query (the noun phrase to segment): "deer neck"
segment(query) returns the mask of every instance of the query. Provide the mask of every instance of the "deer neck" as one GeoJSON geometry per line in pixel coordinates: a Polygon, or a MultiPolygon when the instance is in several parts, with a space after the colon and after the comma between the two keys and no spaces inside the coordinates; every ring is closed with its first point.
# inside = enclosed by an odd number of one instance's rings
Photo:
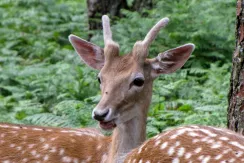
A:
{"type": "Polygon", "coordinates": [[[109,153],[108,162],[111,163],[123,163],[126,156],[131,150],[137,147],[143,143],[145,141],[146,137],[146,124],[148,109],[150,104],[151,98],[151,93],[147,93],[149,92],[147,90],[146,98],[144,99],[135,106],[134,110],[138,110],[137,113],[138,115],[130,120],[117,126],[114,130],[112,136],[112,142],[111,147],[109,153]]]}

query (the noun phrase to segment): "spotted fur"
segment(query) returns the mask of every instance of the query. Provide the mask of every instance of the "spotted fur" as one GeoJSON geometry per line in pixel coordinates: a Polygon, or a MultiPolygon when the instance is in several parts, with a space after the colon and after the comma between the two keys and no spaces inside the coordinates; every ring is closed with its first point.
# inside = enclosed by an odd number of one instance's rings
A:
{"type": "Polygon", "coordinates": [[[240,163],[244,162],[244,138],[243,136],[226,129],[207,126],[197,126],[193,125],[177,128],[160,134],[152,138],[147,141],[140,147],[135,149],[128,154],[125,160],[125,163],[137,163],[139,162],[144,163],[148,162],[149,163],[240,163]]]}

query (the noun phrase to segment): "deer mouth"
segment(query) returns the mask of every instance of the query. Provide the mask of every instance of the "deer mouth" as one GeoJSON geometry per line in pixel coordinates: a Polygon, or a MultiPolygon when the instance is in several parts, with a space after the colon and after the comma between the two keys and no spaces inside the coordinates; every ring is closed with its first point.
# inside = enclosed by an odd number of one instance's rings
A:
{"type": "Polygon", "coordinates": [[[116,126],[115,122],[112,120],[110,121],[106,121],[108,122],[102,121],[100,121],[99,124],[102,129],[107,130],[111,130],[115,128],[116,126]]]}

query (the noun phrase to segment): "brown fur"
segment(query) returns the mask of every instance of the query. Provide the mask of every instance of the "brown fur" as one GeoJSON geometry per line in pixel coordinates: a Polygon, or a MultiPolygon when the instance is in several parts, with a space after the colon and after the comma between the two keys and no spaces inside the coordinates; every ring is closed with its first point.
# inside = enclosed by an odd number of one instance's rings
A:
{"type": "Polygon", "coordinates": [[[108,155],[108,150],[110,145],[111,139],[110,137],[106,137],[97,131],[93,129],[74,129],[42,127],[29,126],[8,124],[0,124],[0,162],[9,161],[9,163],[19,163],[26,162],[30,163],[35,162],[56,163],[65,162],[65,157],[72,160],[69,162],[79,162],[86,161],[91,163],[100,162],[102,159],[103,155],[108,155]]]}
{"type": "Polygon", "coordinates": [[[124,163],[139,162],[142,160],[142,162],[150,161],[147,163],[166,163],[173,162],[174,159],[181,163],[232,163],[230,162],[239,163],[244,162],[244,138],[243,136],[226,129],[204,126],[187,126],[174,129],[160,134],[153,138],[148,140],[139,147],[129,153],[124,163]],[[241,145],[239,147],[230,143],[235,141],[241,145]],[[165,146],[162,150],[160,146],[167,142],[167,146],[165,146]],[[185,130],[185,132],[181,134],[178,133],[185,130]],[[191,156],[187,156],[190,152],[191,156]],[[209,131],[212,134],[208,134],[209,131]],[[179,134],[177,137],[177,133],[179,134]],[[194,135],[195,133],[198,135],[194,135]]]}

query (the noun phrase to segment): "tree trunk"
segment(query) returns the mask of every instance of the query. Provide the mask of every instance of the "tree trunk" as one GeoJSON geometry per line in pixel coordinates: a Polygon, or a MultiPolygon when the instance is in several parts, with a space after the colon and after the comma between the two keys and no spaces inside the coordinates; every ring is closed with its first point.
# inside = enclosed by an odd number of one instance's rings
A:
{"type": "Polygon", "coordinates": [[[233,55],[233,65],[230,84],[230,88],[228,100],[229,100],[228,115],[228,128],[241,134],[244,135],[244,0],[237,0],[236,24],[236,46],[235,51],[233,55]]]}
{"type": "MultiPolygon", "coordinates": [[[[112,17],[117,16],[117,17],[121,17],[120,9],[125,8],[123,9],[128,9],[127,1],[125,0],[87,0],[88,12],[88,16],[89,30],[92,30],[101,29],[101,19],[102,15],[107,14],[108,14],[112,17]]],[[[92,35],[90,33],[89,37],[90,39],[92,35]]]]}
{"type": "MultiPolygon", "coordinates": [[[[122,17],[122,15],[120,11],[122,9],[126,9],[139,12],[144,15],[147,13],[143,13],[143,9],[150,9],[153,7],[153,3],[152,0],[134,0],[132,4],[133,5],[129,7],[127,3],[127,0],[87,0],[88,13],[88,17],[89,29],[90,31],[98,29],[101,29],[101,19],[102,15],[107,14],[109,14],[112,19],[114,16],[118,17],[122,17]]],[[[88,40],[89,39],[92,37],[92,32],[91,34],[90,32],[88,40]]]]}
{"type": "Polygon", "coordinates": [[[135,11],[142,12],[143,9],[151,9],[153,6],[152,0],[134,0],[133,2],[132,9],[135,11]]]}

